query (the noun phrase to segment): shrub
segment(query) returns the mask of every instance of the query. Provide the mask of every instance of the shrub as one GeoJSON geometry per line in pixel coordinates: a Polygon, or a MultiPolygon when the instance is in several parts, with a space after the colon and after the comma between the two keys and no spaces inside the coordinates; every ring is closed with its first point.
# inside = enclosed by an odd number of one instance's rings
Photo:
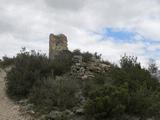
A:
{"type": "Polygon", "coordinates": [[[154,59],[150,59],[149,62],[148,67],[148,71],[152,74],[157,73],[158,69],[156,62],[154,59]]]}
{"type": "Polygon", "coordinates": [[[51,61],[53,66],[52,66],[54,69],[54,75],[61,75],[69,71],[70,71],[70,70],[72,63],[72,56],[73,56],[71,52],[67,50],[65,51],[59,52],[61,53],[57,55],[53,61],[51,61]]]}
{"type": "MultiPolygon", "coordinates": [[[[33,50],[31,52],[27,52],[25,48],[23,48],[20,53],[18,53],[14,60],[12,69],[7,74],[7,92],[10,97],[13,97],[17,99],[26,98],[30,92],[35,82],[40,79],[47,77],[51,75],[54,76],[61,75],[69,71],[72,64],[72,56],[71,52],[67,51],[64,51],[59,54],[53,61],[49,60],[45,54],[42,54],[33,50]]],[[[7,59],[5,59],[5,61],[10,61],[7,59]]]]}
{"type": "Polygon", "coordinates": [[[97,120],[104,120],[108,119],[108,120],[112,118],[118,118],[122,116],[125,112],[125,105],[127,101],[128,92],[127,89],[121,88],[117,88],[113,86],[105,86],[91,92],[88,100],[85,105],[85,109],[87,116],[93,118],[97,120]]]}
{"type": "Polygon", "coordinates": [[[82,89],[85,97],[87,98],[90,92],[105,85],[111,85],[113,81],[112,78],[109,77],[108,74],[104,73],[95,73],[94,76],[95,77],[91,79],[91,78],[84,81],[83,80],[83,85],[82,89]]]}
{"type": "Polygon", "coordinates": [[[101,60],[101,58],[102,54],[98,54],[96,51],[93,56],[97,59],[101,60]]]}
{"type": "Polygon", "coordinates": [[[2,60],[0,60],[0,67],[4,68],[10,66],[14,64],[14,58],[10,58],[6,56],[3,56],[2,60]]]}
{"type": "Polygon", "coordinates": [[[120,86],[124,85],[128,85],[128,82],[130,78],[128,74],[126,73],[128,72],[126,72],[117,66],[112,66],[110,69],[109,74],[108,74],[111,79],[113,85],[120,86]]]}
{"type": "Polygon", "coordinates": [[[123,55],[121,59],[120,60],[120,65],[123,70],[130,72],[131,69],[132,71],[132,67],[133,68],[141,69],[141,67],[140,63],[137,62],[137,57],[124,55],[124,57],[123,55]]]}
{"type": "MultiPolygon", "coordinates": [[[[96,52],[93,54],[89,52],[82,52],[78,49],[76,49],[71,53],[74,55],[78,55],[82,56],[82,61],[88,63],[86,62],[91,62],[94,56],[95,59],[101,60],[101,54],[99,54],[96,52]]],[[[108,61],[108,63],[109,63],[109,62],[108,61]]]]}
{"type": "MultiPolygon", "coordinates": [[[[129,97],[128,98],[128,103],[126,109],[126,113],[132,115],[137,116],[141,118],[153,117],[153,111],[150,111],[152,105],[153,106],[154,106],[153,103],[158,105],[157,106],[157,107],[158,108],[154,108],[154,113],[158,113],[160,110],[156,111],[158,110],[156,109],[159,108],[159,103],[160,97],[156,97],[154,96],[159,96],[159,90],[160,84],[157,79],[153,78],[148,71],[143,68],[142,69],[140,65],[137,61],[137,58],[135,57],[125,56],[120,60],[121,62],[121,69],[126,75],[126,80],[124,79],[128,86],[129,97]],[[154,100],[159,100],[155,102],[154,100]]],[[[121,78],[124,78],[124,76],[125,75],[121,74],[121,78]]],[[[119,76],[120,76],[120,74],[116,74],[119,76]]],[[[122,81],[121,86],[123,83],[122,81]]],[[[118,83],[118,78],[117,81],[118,83]]]]}
{"type": "Polygon", "coordinates": [[[87,89],[89,95],[88,100],[85,106],[87,116],[92,116],[93,114],[93,118],[98,120],[101,119],[121,119],[123,120],[125,118],[120,118],[124,115],[135,116],[140,118],[141,119],[146,119],[150,117],[155,117],[160,116],[160,109],[159,111],[160,105],[160,84],[157,79],[153,78],[148,71],[141,67],[141,66],[137,61],[137,57],[125,56],[120,60],[120,63],[121,67],[115,66],[111,66],[110,70],[107,75],[103,76],[99,74],[97,74],[101,76],[97,76],[92,80],[91,84],[88,85],[87,89]],[[98,90],[94,90],[94,88],[96,89],[98,90]]]}
{"type": "Polygon", "coordinates": [[[78,100],[78,98],[76,98],[76,94],[78,90],[78,86],[76,81],[75,78],[71,77],[70,77],[67,75],[60,77],[55,78],[57,79],[51,78],[47,78],[37,81],[34,85],[32,91],[31,89],[31,93],[29,96],[30,101],[35,104],[37,108],[40,112],[40,110],[46,111],[44,112],[50,111],[55,108],[57,108],[61,110],[68,109],[72,108],[73,107],[77,104],[78,100]]]}
{"type": "Polygon", "coordinates": [[[82,59],[83,57],[82,61],[85,62],[90,62],[92,59],[93,55],[92,54],[88,52],[84,52],[83,54],[82,52],[82,59]]]}
{"type": "Polygon", "coordinates": [[[10,97],[14,97],[18,99],[27,97],[33,85],[38,78],[45,77],[49,75],[51,70],[49,66],[50,66],[48,58],[44,55],[39,53],[37,53],[34,51],[31,52],[31,53],[24,51],[20,52],[22,53],[17,54],[14,61],[14,65],[11,70],[7,73],[7,81],[6,86],[7,84],[7,92],[10,97]]]}
{"type": "Polygon", "coordinates": [[[74,49],[76,50],[73,50],[72,54],[73,52],[73,55],[81,55],[82,54],[80,50],[78,49],[74,49]]]}
{"type": "Polygon", "coordinates": [[[135,57],[128,56],[124,56],[120,61],[121,67],[122,69],[126,74],[129,78],[129,82],[128,80],[130,90],[133,92],[137,91],[135,90],[141,88],[141,86],[144,86],[148,88],[146,89],[151,89],[155,90],[159,88],[160,84],[157,79],[153,78],[150,74],[149,71],[148,71],[143,68],[142,69],[140,63],[137,62],[137,58],[135,57]]]}

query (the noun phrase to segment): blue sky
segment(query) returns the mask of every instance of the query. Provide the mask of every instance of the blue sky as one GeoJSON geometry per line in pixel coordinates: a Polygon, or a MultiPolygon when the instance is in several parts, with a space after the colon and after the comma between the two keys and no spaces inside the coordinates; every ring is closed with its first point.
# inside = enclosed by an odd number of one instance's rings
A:
{"type": "Polygon", "coordinates": [[[137,34],[123,29],[109,28],[105,28],[103,31],[103,33],[105,37],[110,37],[114,39],[112,40],[115,40],[117,42],[123,42],[121,43],[128,42],[135,42],[133,40],[135,39],[133,39],[136,35],[137,34]]]}
{"type": "Polygon", "coordinates": [[[129,43],[134,42],[138,40],[138,41],[142,41],[144,44],[149,45],[156,44],[160,44],[160,41],[155,40],[153,39],[145,38],[145,36],[142,36],[140,33],[129,30],[123,28],[119,29],[117,28],[113,28],[109,27],[111,28],[106,28],[101,31],[103,31],[102,34],[104,37],[105,39],[105,37],[107,38],[109,37],[113,39],[114,41],[122,43],[129,43]],[[138,39],[137,37],[138,35],[138,39]]]}

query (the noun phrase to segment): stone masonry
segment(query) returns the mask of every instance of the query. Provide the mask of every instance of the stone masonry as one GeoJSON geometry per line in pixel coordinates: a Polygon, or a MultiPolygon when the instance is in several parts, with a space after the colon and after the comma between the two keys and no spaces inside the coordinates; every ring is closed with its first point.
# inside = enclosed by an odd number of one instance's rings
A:
{"type": "Polygon", "coordinates": [[[54,59],[54,57],[60,53],[60,52],[64,50],[68,50],[67,39],[67,37],[63,34],[56,35],[52,34],[50,34],[49,39],[49,57],[50,59],[54,59]]]}

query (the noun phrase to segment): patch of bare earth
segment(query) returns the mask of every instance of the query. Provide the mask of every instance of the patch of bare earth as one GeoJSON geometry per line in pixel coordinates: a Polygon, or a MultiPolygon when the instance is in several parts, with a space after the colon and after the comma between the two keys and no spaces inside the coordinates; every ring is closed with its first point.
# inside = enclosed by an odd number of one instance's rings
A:
{"type": "Polygon", "coordinates": [[[32,120],[29,116],[25,115],[27,116],[22,115],[19,110],[20,110],[20,107],[11,101],[7,96],[5,91],[6,91],[5,83],[5,79],[4,79],[6,75],[6,72],[4,70],[0,69],[0,120],[32,120]]]}

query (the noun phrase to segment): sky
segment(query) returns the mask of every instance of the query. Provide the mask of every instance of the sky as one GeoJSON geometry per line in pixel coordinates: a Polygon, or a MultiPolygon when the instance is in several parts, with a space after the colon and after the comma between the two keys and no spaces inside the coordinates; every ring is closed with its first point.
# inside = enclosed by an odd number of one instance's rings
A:
{"type": "Polygon", "coordinates": [[[44,53],[48,54],[48,50],[49,34],[51,33],[58,34],[62,33],[66,35],[68,39],[68,46],[70,50],[79,49],[83,51],[97,52],[101,54],[104,60],[108,60],[114,63],[118,63],[120,57],[126,53],[128,55],[137,56],[139,61],[143,66],[147,66],[149,58],[154,58],[160,67],[160,0],[0,0],[0,58],[5,55],[10,56],[14,56],[22,47],[26,47],[29,50],[39,50],[44,53]]]}

